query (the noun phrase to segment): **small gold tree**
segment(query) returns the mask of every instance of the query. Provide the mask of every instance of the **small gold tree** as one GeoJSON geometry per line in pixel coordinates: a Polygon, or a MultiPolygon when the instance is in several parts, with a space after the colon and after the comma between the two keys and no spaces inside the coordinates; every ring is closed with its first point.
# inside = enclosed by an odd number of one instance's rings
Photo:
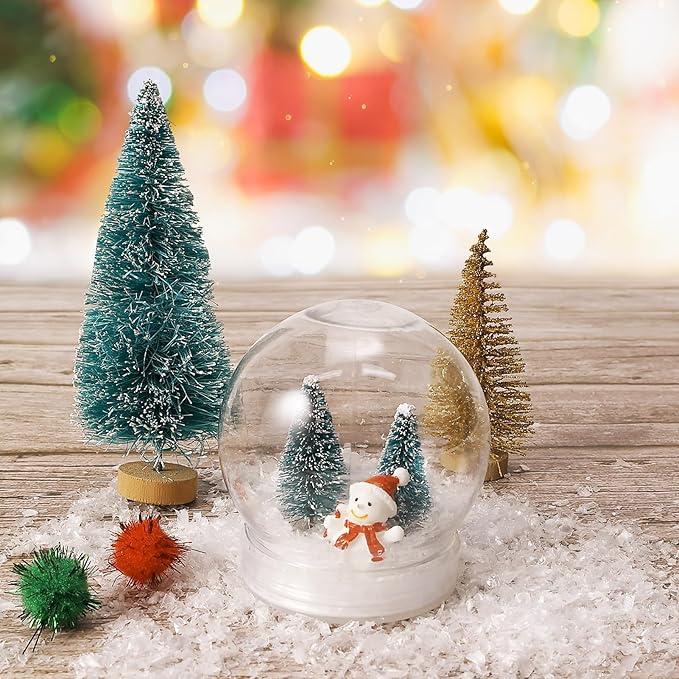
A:
{"type": "Polygon", "coordinates": [[[432,361],[432,380],[428,389],[428,399],[423,411],[423,425],[433,437],[441,442],[441,450],[440,463],[447,469],[462,472],[466,471],[470,457],[467,453],[474,442],[470,439],[474,422],[473,411],[474,405],[470,398],[467,386],[462,375],[446,351],[438,349],[432,361]]]}
{"type": "Polygon", "coordinates": [[[494,273],[487,269],[493,264],[486,256],[489,251],[486,242],[488,235],[484,228],[471,250],[462,272],[462,280],[451,310],[449,338],[466,358],[479,380],[489,409],[491,430],[491,453],[486,480],[500,478],[507,472],[508,456],[520,453],[523,443],[533,430],[532,405],[526,382],[521,376],[525,370],[518,343],[513,334],[510,317],[504,316],[509,310],[494,273]]]}

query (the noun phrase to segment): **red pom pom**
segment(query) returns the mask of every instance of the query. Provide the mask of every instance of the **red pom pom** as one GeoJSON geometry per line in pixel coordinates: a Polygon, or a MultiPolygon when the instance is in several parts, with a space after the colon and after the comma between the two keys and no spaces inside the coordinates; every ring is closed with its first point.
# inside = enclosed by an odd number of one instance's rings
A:
{"type": "Polygon", "coordinates": [[[110,562],[113,567],[125,575],[136,585],[145,585],[157,583],[168,569],[175,568],[187,548],[165,532],[160,526],[160,517],[150,517],[121,525],[121,530],[113,544],[110,562]]]}

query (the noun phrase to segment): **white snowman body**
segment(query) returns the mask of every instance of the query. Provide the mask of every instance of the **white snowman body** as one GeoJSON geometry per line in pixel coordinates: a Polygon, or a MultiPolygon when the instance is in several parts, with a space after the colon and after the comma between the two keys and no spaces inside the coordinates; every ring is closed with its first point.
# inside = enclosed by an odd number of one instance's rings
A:
{"type": "Polygon", "coordinates": [[[338,505],[334,514],[326,517],[324,521],[325,537],[331,545],[347,551],[347,556],[361,560],[376,562],[382,561],[386,546],[399,541],[405,536],[402,526],[386,527],[388,520],[397,514],[397,508],[393,496],[395,488],[408,482],[410,477],[406,469],[398,469],[391,475],[376,476],[364,481],[351,484],[349,501],[338,505]]]}

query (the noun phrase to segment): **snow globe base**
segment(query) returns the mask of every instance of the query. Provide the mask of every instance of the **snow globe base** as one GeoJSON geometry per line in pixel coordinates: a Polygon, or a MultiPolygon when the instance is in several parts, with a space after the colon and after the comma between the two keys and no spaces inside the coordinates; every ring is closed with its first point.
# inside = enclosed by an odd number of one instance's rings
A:
{"type": "Polygon", "coordinates": [[[126,499],[142,503],[160,506],[180,505],[187,504],[195,500],[197,491],[197,472],[192,468],[185,465],[166,463],[163,471],[156,471],[150,464],[140,461],[121,464],[118,471],[117,488],[120,495],[126,499]]]}
{"type": "Polygon", "coordinates": [[[263,544],[245,527],[242,540],[241,569],[246,585],[258,598],[275,607],[290,612],[303,614],[332,623],[342,623],[354,620],[393,622],[425,613],[437,607],[451,595],[459,579],[461,545],[456,531],[417,563],[402,564],[391,562],[356,564],[347,553],[321,563],[311,554],[307,560],[302,558],[286,561],[263,544]]]}

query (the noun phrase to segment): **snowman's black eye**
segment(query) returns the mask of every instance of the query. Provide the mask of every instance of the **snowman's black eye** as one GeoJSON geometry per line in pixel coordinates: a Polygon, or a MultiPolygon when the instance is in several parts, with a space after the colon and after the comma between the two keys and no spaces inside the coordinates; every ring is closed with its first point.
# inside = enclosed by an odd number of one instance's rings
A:
{"type": "Polygon", "coordinates": [[[356,496],[355,501],[358,501],[358,497],[357,498],[356,496]]]}
{"type": "Polygon", "coordinates": [[[368,501],[368,505],[369,507],[372,506],[370,501],[369,503],[368,501]]]}

